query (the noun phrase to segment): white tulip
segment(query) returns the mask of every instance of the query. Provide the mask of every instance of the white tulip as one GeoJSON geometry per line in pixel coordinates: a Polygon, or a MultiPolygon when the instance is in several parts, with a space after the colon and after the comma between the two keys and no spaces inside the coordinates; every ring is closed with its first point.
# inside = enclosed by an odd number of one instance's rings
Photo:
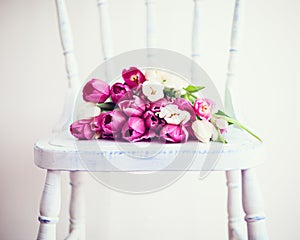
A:
{"type": "Polygon", "coordinates": [[[88,118],[96,116],[98,116],[100,113],[101,112],[99,107],[97,107],[95,103],[91,103],[83,102],[83,101],[79,104],[78,105],[77,114],[77,118],[80,119],[84,118],[88,118]]]}
{"type": "Polygon", "coordinates": [[[146,80],[150,81],[154,81],[161,82],[160,79],[160,74],[158,70],[146,70],[144,75],[145,75],[146,80]]]}
{"type": "Polygon", "coordinates": [[[180,91],[184,88],[185,88],[189,85],[187,81],[186,81],[182,78],[173,74],[164,71],[152,70],[146,70],[145,73],[145,78],[149,81],[155,81],[159,82],[165,86],[165,87],[173,89],[176,91],[180,91]]]}
{"type": "Polygon", "coordinates": [[[214,130],[214,126],[209,121],[205,120],[195,120],[197,121],[193,122],[192,127],[194,133],[198,140],[204,143],[205,143],[209,142],[213,134],[214,130]]]}
{"type": "Polygon", "coordinates": [[[157,82],[158,83],[147,81],[145,81],[142,86],[142,91],[145,96],[152,102],[154,102],[159,100],[163,98],[164,98],[164,94],[163,89],[164,91],[164,86],[161,84],[157,82]]]}
{"type": "Polygon", "coordinates": [[[216,121],[216,126],[220,129],[227,129],[228,127],[228,123],[225,119],[219,118],[217,118],[216,121]]]}
{"type": "Polygon", "coordinates": [[[159,117],[165,119],[166,122],[170,124],[173,124],[178,125],[182,123],[184,124],[190,120],[190,113],[186,111],[181,111],[183,110],[178,109],[178,106],[173,104],[170,104],[165,107],[163,107],[161,108],[161,112],[159,112],[159,117]]]}

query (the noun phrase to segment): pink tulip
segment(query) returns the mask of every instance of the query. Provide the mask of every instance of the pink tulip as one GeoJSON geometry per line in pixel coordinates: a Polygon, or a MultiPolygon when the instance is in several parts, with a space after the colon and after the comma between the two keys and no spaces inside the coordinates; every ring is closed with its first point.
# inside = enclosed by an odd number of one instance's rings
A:
{"type": "Polygon", "coordinates": [[[172,124],[168,124],[164,126],[160,132],[160,137],[168,142],[175,143],[186,142],[188,138],[188,133],[184,126],[176,125],[172,124]]]}
{"type": "Polygon", "coordinates": [[[125,69],[124,68],[122,72],[122,76],[126,84],[131,88],[135,88],[139,85],[143,83],[145,81],[145,77],[143,73],[138,69],[135,67],[131,67],[127,70],[125,69]]]}
{"type": "Polygon", "coordinates": [[[92,139],[95,134],[95,131],[92,130],[90,125],[91,121],[91,119],[83,119],[78,121],[77,121],[72,124],[71,123],[70,130],[71,134],[75,137],[79,139],[86,139],[88,140],[92,139]]]}
{"type": "Polygon", "coordinates": [[[204,119],[209,120],[211,118],[214,106],[215,106],[215,103],[212,101],[208,99],[203,98],[199,98],[195,101],[194,106],[194,107],[196,114],[202,119],[204,119]]]}
{"type": "Polygon", "coordinates": [[[102,80],[97,79],[93,79],[86,83],[86,84],[83,89],[83,99],[88,102],[98,103],[102,103],[106,101],[106,100],[110,95],[110,87],[107,83],[102,80]]]}
{"type": "Polygon", "coordinates": [[[107,134],[115,134],[119,132],[123,126],[126,120],[126,118],[125,116],[120,109],[115,109],[115,110],[108,112],[107,112],[103,114],[103,118],[101,120],[102,131],[107,134]]]}
{"type": "Polygon", "coordinates": [[[170,103],[167,99],[163,98],[155,102],[152,102],[150,106],[150,110],[153,112],[160,112],[162,107],[164,107],[170,103]]]}
{"type": "Polygon", "coordinates": [[[146,107],[146,103],[143,99],[138,96],[133,96],[133,98],[128,100],[124,100],[122,101],[118,104],[120,108],[127,116],[132,117],[137,117],[142,116],[145,111],[146,107]]]}
{"type": "Polygon", "coordinates": [[[132,94],[133,94],[129,87],[127,85],[120,83],[115,83],[115,84],[111,86],[111,90],[110,90],[112,102],[113,101],[116,105],[120,100],[124,100],[124,98],[132,98],[132,94]]]}
{"type": "Polygon", "coordinates": [[[122,130],[122,136],[124,140],[135,142],[141,140],[142,135],[144,134],[146,129],[145,125],[144,120],[138,117],[130,117],[123,127],[122,130]]]}

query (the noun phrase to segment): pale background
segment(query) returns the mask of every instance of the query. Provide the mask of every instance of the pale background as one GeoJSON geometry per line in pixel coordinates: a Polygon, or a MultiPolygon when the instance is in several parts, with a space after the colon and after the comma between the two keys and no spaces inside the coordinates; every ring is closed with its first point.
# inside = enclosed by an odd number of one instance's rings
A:
{"type": "MultiPolygon", "coordinates": [[[[39,202],[46,172],[33,165],[33,144],[40,137],[47,136],[60,114],[62,107],[66,85],[64,70],[64,62],[60,47],[54,1],[46,0],[0,0],[0,39],[1,113],[0,124],[1,128],[0,221],[0,239],[6,240],[15,239],[26,240],[35,238],[38,227],[37,219],[39,202]]],[[[240,84],[242,112],[247,122],[264,140],[267,148],[268,158],[264,165],[260,166],[257,170],[265,200],[268,229],[272,240],[288,239],[293,240],[300,239],[299,224],[300,206],[300,182],[298,149],[300,116],[299,112],[300,42],[300,2],[296,0],[250,0],[247,5],[244,40],[240,72],[240,84]]],[[[226,200],[225,178],[223,173],[212,174],[204,180],[198,180],[198,173],[186,175],[168,189],[148,195],[126,195],[109,190],[90,178],[86,191],[87,207],[87,239],[103,239],[107,240],[126,239],[148,240],[153,239],[226,239],[226,200]]],[[[221,90],[225,74],[233,1],[225,0],[203,1],[202,29],[203,45],[203,56],[202,65],[221,90]]],[[[68,0],[71,21],[75,27],[74,32],[76,48],[81,75],[83,79],[99,64],[102,58],[98,25],[96,1],[68,0]]],[[[192,14],[192,1],[158,1],[159,47],[165,48],[189,55],[192,14]]],[[[111,0],[113,33],[115,38],[116,53],[144,47],[145,37],[145,12],[143,0],[111,0]]],[[[66,172],[63,176],[63,199],[60,224],[58,228],[58,240],[67,235],[69,194],[68,177],[66,172]]]]}

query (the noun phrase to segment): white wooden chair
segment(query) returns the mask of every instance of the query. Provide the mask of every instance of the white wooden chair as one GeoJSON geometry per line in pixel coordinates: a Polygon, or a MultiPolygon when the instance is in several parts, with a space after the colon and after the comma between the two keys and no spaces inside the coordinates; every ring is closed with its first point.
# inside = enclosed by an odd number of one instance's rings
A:
{"type": "MultiPolygon", "coordinates": [[[[69,171],[72,189],[70,207],[70,233],[67,239],[85,239],[85,235],[83,183],[83,176],[85,171],[114,171],[103,164],[94,150],[79,152],[74,144],[76,140],[67,133],[69,125],[73,119],[74,101],[80,82],[78,78],[76,61],[73,51],[72,37],[66,8],[64,0],[56,0],[61,39],[66,62],[66,66],[69,82],[68,96],[62,119],[59,126],[55,129],[53,135],[36,143],[34,148],[35,154],[35,162],[38,167],[48,170],[40,206],[40,214],[39,218],[40,224],[38,235],[39,240],[45,239],[49,240],[56,239],[56,230],[60,209],[60,171],[69,171]],[[85,154],[89,155],[90,166],[83,165],[79,157],[85,154]]],[[[212,170],[226,172],[228,192],[228,223],[229,239],[247,239],[247,235],[243,230],[244,219],[247,223],[248,239],[252,240],[264,240],[268,239],[266,230],[262,199],[257,184],[253,168],[263,161],[261,144],[256,141],[250,141],[244,137],[245,133],[239,130],[237,134],[233,133],[230,142],[223,147],[217,163],[212,170]],[[240,213],[243,207],[245,219],[240,213]]],[[[225,107],[230,114],[235,114],[231,100],[231,88],[235,80],[235,68],[236,58],[239,52],[239,44],[240,12],[244,0],[236,0],[233,20],[229,63],[225,97],[225,107]]],[[[100,16],[102,46],[105,60],[112,57],[112,48],[110,38],[109,17],[105,0],[98,0],[98,5],[100,16]]],[[[155,27],[153,23],[154,17],[154,0],[146,0],[147,14],[147,48],[155,48],[155,27]]],[[[194,0],[194,15],[192,57],[196,62],[199,57],[199,15],[200,5],[199,0],[194,0]]],[[[193,171],[207,170],[202,165],[206,157],[201,151],[191,153],[198,155],[189,170],[193,171]]],[[[132,171],[137,170],[150,171],[155,170],[154,164],[141,168],[138,159],[123,171],[132,171]]],[[[105,153],[113,153],[119,151],[118,147],[104,141],[101,148],[105,153]]],[[[173,145],[167,145],[168,150],[172,151],[173,145]]],[[[188,158],[190,153],[185,153],[184,157],[188,158]]],[[[153,158],[154,163],[160,160],[153,158]]],[[[123,161],[131,161],[124,157],[123,161]]],[[[186,171],[186,169],[174,169],[179,170],[186,171]]]]}

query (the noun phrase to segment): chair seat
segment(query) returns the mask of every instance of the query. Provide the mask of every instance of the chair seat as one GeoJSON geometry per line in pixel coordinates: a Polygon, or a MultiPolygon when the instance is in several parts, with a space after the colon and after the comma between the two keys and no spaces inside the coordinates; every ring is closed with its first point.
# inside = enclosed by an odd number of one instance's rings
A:
{"type": "Polygon", "coordinates": [[[157,142],[140,142],[136,143],[118,142],[111,140],[77,140],[71,136],[68,132],[63,132],[38,141],[35,145],[34,152],[35,164],[39,167],[45,169],[75,171],[106,171],[113,172],[124,171],[128,172],[135,171],[220,171],[251,168],[263,162],[263,144],[250,137],[244,132],[233,127],[227,137],[228,144],[224,144],[213,142],[205,144],[195,141],[191,141],[181,144],[164,144],[157,142]]]}

